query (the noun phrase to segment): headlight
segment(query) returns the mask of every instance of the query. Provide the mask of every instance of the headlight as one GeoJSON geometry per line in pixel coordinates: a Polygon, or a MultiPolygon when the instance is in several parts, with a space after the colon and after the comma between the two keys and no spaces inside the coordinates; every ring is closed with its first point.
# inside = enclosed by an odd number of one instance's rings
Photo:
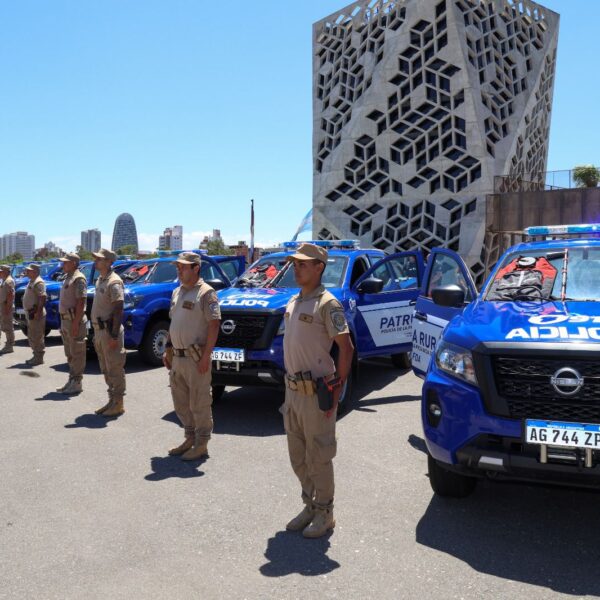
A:
{"type": "Polygon", "coordinates": [[[285,316],[282,316],[280,324],[278,329],[276,335],[283,335],[285,331],[285,316]]]}
{"type": "Polygon", "coordinates": [[[135,295],[130,294],[126,294],[124,300],[124,309],[133,309],[139,302],[140,301],[140,297],[135,295]]]}
{"type": "Polygon", "coordinates": [[[441,341],[437,349],[435,358],[437,367],[441,370],[457,378],[465,381],[473,385],[478,385],[475,373],[471,352],[464,348],[442,341],[441,341]]]}

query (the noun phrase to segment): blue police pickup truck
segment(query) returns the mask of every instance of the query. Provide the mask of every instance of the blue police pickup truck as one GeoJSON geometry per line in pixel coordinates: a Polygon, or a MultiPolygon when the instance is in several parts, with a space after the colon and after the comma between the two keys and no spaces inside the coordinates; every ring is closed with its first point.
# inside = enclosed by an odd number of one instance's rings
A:
{"type": "MultiPolygon", "coordinates": [[[[176,268],[173,263],[176,252],[169,256],[140,261],[124,271],[121,275],[125,284],[125,295],[123,320],[125,332],[125,347],[129,349],[138,349],[144,362],[153,366],[162,366],[162,356],[164,352],[170,321],[168,316],[172,292],[178,285],[176,268]]],[[[216,289],[222,289],[231,285],[231,279],[238,276],[244,270],[245,260],[242,256],[212,256],[202,255],[201,275],[205,281],[216,289]]],[[[88,295],[88,306],[93,301],[94,289],[88,295]]]]}
{"type": "Polygon", "coordinates": [[[600,234],[600,225],[533,227],[524,232],[533,240],[512,247],[502,256],[478,295],[463,262],[455,253],[434,249],[425,274],[425,291],[417,299],[412,357],[416,372],[425,376],[422,394],[422,420],[428,452],[429,479],[436,495],[461,497],[473,492],[478,478],[527,480],[594,487],[600,486],[600,234]]]}
{"type": "MultiPolygon", "coordinates": [[[[412,346],[412,317],[419,292],[424,270],[423,259],[419,251],[400,253],[388,256],[379,249],[360,249],[354,241],[318,242],[312,242],[328,248],[328,263],[323,276],[323,284],[343,305],[356,350],[355,357],[359,359],[377,356],[391,356],[396,366],[410,369],[408,353],[412,346]]],[[[283,355],[284,311],[289,299],[299,291],[295,282],[293,269],[283,265],[287,256],[294,251],[297,243],[285,243],[286,252],[270,255],[264,258],[278,261],[280,273],[264,287],[252,288],[231,287],[218,293],[222,316],[221,327],[216,347],[213,353],[213,398],[217,400],[222,396],[225,386],[270,385],[279,386],[283,385],[284,367],[283,355]]],[[[348,381],[340,402],[340,412],[346,407],[352,391],[352,375],[348,381]]]]}

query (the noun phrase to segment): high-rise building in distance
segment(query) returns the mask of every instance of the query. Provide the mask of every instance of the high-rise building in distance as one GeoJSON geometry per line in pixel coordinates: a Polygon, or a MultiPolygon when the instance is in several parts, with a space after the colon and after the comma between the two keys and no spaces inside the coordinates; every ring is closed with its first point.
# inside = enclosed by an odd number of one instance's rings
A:
{"type": "Polygon", "coordinates": [[[3,235],[0,239],[0,258],[4,258],[10,255],[17,253],[23,256],[24,261],[32,260],[35,252],[35,236],[31,235],[26,232],[15,232],[13,233],[3,235]]]}
{"type": "Polygon", "coordinates": [[[126,246],[132,246],[135,254],[138,250],[138,242],[136,226],[133,217],[128,213],[123,213],[116,218],[113,234],[111,250],[116,251],[126,246]]]}
{"type": "Polygon", "coordinates": [[[183,250],[183,245],[182,239],[183,233],[183,226],[177,225],[171,228],[165,228],[163,235],[159,236],[159,250],[183,250]]]}
{"type": "Polygon", "coordinates": [[[97,252],[101,247],[101,234],[100,230],[96,229],[90,229],[81,232],[81,247],[85,250],[92,252],[97,252]]]}

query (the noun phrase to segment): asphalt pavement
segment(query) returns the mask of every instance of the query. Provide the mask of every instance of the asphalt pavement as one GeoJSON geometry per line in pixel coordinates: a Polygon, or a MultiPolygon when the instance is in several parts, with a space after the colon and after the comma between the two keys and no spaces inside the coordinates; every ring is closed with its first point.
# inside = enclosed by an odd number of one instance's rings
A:
{"type": "Polygon", "coordinates": [[[337,528],[329,537],[311,541],[285,531],[285,523],[301,509],[299,487],[289,465],[279,406],[282,392],[267,388],[229,389],[214,410],[215,428],[208,459],[191,464],[167,456],[167,449],[182,441],[182,431],[173,412],[165,369],[148,369],[134,352],[128,354],[126,414],[110,421],[92,413],[105,402],[105,386],[95,359],[89,357],[82,395],[68,398],[52,391],[67,380],[60,337],[49,336],[45,365],[31,369],[23,364],[30,353],[20,333],[15,354],[0,357],[0,598],[73,599],[353,598],[546,598],[600,596],[599,547],[596,543],[600,496],[595,492],[484,481],[467,500],[445,500],[433,496],[427,477],[425,448],[420,425],[420,380],[383,359],[362,363],[354,407],[338,421],[338,455],[335,460],[337,528]]]}

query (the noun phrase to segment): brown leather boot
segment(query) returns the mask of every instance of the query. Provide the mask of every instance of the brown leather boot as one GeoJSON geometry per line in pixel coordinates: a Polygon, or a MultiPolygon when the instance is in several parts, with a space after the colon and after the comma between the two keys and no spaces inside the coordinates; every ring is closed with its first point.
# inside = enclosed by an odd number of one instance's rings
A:
{"type": "Polygon", "coordinates": [[[299,514],[286,524],[286,530],[291,531],[299,531],[304,529],[310,524],[313,519],[315,512],[313,506],[307,504],[299,514]]]}
{"type": "Polygon", "coordinates": [[[181,456],[182,460],[190,461],[194,460],[198,460],[207,455],[208,438],[200,435],[195,431],[195,438],[194,445],[186,452],[181,456]]]}
{"type": "Polygon", "coordinates": [[[322,537],[335,527],[335,520],[333,516],[333,505],[326,508],[315,506],[315,513],[313,518],[309,525],[303,530],[303,536],[307,538],[315,538],[322,537]]]}
{"type": "Polygon", "coordinates": [[[111,406],[105,410],[102,414],[102,416],[107,417],[117,417],[121,415],[125,412],[124,405],[123,397],[116,397],[113,401],[111,406]]]}
{"type": "Polygon", "coordinates": [[[185,438],[182,444],[169,450],[168,453],[169,456],[179,456],[183,454],[192,448],[194,443],[194,431],[192,426],[191,428],[185,427],[185,438]]]}
{"type": "Polygon", "coordinates": [[[96,416],[97,415],[101,415],[112,406],[113,402],[113,398],[112,393],[111,391],[108,392],[109,398],[109,399],[107,403],[100,408],[95,411],[96,416]]]}

